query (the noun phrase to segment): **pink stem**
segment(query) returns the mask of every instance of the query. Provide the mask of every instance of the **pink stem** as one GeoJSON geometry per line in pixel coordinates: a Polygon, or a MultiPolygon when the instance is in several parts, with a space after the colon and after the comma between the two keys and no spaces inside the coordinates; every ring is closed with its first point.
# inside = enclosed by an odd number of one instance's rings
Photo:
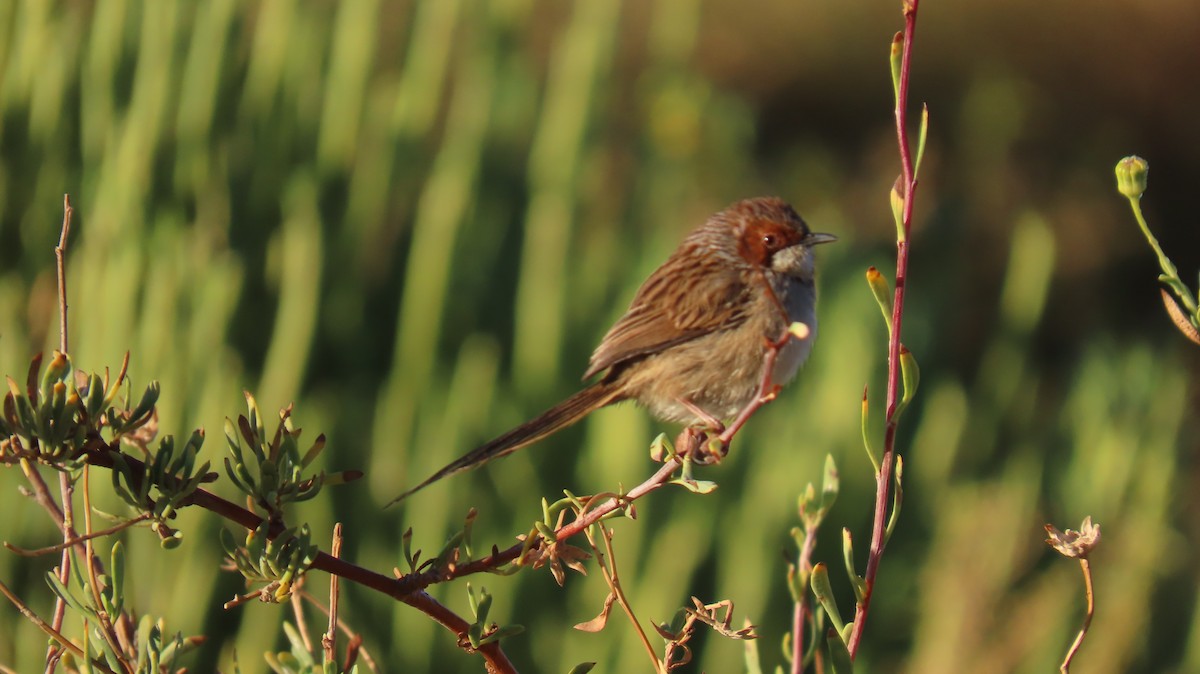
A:
{"type": "Polygon", "coordinates": [[[907,105],[912,43],[914,37],[919,0],[903,0],[905,25],[903,40],[900,74],[895,115],[897,136],[902,165],[903,208],[902,221],[904,235],[897,243],[897,267],[891,331],[889,342],[885,440],[880,470],[877,476],[877,490],[872,535],[865,577],[865,592],[856,610],[855,624],[847,648],[852,658],[856,656],[866,622],[878,569],[884,548],[889,499],[895,461],[895,440],[897,421],[894,416],[899,402],[901,332],[909,255],[908,244],[916,185],[913,161],[907,134],[907,105]]]}

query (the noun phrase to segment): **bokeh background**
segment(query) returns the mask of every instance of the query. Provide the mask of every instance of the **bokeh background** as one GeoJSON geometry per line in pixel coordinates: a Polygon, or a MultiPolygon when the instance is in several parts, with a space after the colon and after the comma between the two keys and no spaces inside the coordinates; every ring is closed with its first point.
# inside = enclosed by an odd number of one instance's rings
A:
{"type": "MultiPolygon", "coordinates": [[[[408,526],[427,555],[477,506],[476,547],[505,546],[540,514],[540,497],[632,486],[653,471],[646,447],[663,427],[632,406],[602,411],[572,430],[477,472],[441,483],[395,510],[380,507],[406,485],[575,390],[591,349],[649,271],[706,215],[743,196],[778,193],[841,243],[821,249],[820,341],[799,380],[754,420],[722,465],[702,471],[721,486],[710,496],[663,490],[639,504],[639,521],[615,523],[619,566],[642,619],[665,621],[692,596],[728,600],[760,627],[763,664],[773,669],[791,614],[784,574],[798,495],[832,453],[841,469],[842,491],[817,554],[838,569],[841,525],[850,528],[865,553],[874,483],[858,432],[862,385],[880,408],[886,332],[862,275],[873,264],[892,275],[894,243],[887,193],[898,170],[886,52],[901,23],[899,1],[687,0],[562,2],[557,0],[6,1],[0,4],[0,371],[21,377],[32,354],[58,343],[52,259],[66,192],[78,210],[69,255],[72,354],[83,369],[115,368],[128,349],[134,385],[160,379],[162,430],[208,429],[207,458],[220,463],[222,419],[241,413],[246,388],[270,411],[294,401],[299,426],[330,437],[323,468],[365,470],[360,486],[328,490],[297,514],[325,538],[336,520],[347,524],[345,556],[382,572],[403,564],[398,539],[408,526]]],[[[1156,263],[1113,184],[1114,162],[1133,152],[1152,162],[1147,214],[1186,281],[1200,266],[1194,199],[1200,143],[1200,4],[1190,0],[1141,3],[925,0],[918,25],[911,98],[929,103],[932,121],[914,228],[905,340],[923,366],[920,397],[904,418],[905,508],[884,562],[860,663],[875,672],[1043,672],[1055,669],[1083,614],[1080,570],[1044,546],[1043,522],[1075,527],[1088,514],[1103,525],[1104,541],[1094,556],[1099,612],[1076,666],[1085,672],[1200,672],[1200,622],[1196,615],[1200,496],[1195,415],[1200,351],[1174,332],[1158,300],[1156,263]]],[[[136,610],[167,616],[169,629],[210,635],[191,671],[263,671],[263,651],[283,648],[284,608],[254,604],[224,612],[241,579],[219,571],[218,520],[201,512],[184,514],[185,547],[165,554],[146,530],[128,534],[136,610]]],[[[629,625],[617,616],[599,636],[566,628],[595,615],[607,590],[598,576],[571,576],[563,590],[543,571],[474,579],[496,595],[492,616],[529,628],[505,647],[523,672],[560,672],[592,659],[600,672],[650,671],[629,625]]],[[[469,672],[482,667],[421,613],[349,586],[341,610],[386,672],[469,672]]],[[[0,538],[31,547],[55,542],[50,520],[19,492],[20,471],[0,471],[0,538]]],[[[0,607],[0,662],[20,672],[40,671],[46,640],[11,608],[0,607]]],[[[0,575],[45,616],[52,605],[41,576],[54,561],[0,554],[0,575]]],[[[691,671],[742,672],[742,645],[703,635],[691,671]]],[[[466,587],[458,582],[433,593],[466,615],[466,587]]],[[[833,573],[845,614],[853,601],[843,576],[833,573]]]]}

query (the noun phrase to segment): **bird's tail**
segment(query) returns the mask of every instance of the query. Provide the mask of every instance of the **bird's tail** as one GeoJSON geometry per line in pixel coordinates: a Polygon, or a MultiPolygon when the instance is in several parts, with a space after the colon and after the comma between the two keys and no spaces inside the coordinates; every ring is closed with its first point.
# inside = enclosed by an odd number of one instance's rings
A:
{"type": "Polygon", "coordinates": [[[452,475],[472,469],[492,460],[514,452],[580,420],[589,413],[601,407],[620,401],[625,397],[616,383],[601,381],[591,385],[527,422],[473,450],[444,467],[422,482],[404,492],[387,504],[392,505],[435,482],[452,475]]]}

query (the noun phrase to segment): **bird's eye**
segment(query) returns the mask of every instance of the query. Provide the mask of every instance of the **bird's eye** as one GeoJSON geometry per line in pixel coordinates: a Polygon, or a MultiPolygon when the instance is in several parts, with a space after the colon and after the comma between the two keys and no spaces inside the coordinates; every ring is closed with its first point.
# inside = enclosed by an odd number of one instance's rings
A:
{"type": "Polygon", "coordinates": [[[768,250],[775,250],[778,246],[778,237],[774,234],[769,233],[763,235],[762,240],[764,247],[768,250]]]}

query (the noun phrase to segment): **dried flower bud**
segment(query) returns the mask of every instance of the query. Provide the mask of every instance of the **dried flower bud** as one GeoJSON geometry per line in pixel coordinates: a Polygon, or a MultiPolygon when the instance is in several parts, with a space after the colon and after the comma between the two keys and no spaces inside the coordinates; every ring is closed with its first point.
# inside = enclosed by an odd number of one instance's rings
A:
{"type": "Polygon", "coordinates": [[[1101,537],[1099,524],[1093,524],[1090,515],[1083,520],[1079,531],[1068,529],[1064,532],[1049,524],[1044,525],[1049,537],[1046,542],[1064,556],[1072,558],[1086,558],[1099,542],[1101,537]]]}
{"type": "Polygon", "coordinates": [[[1121,194],[1131,199],[1140,198],[1147,186],[1148,164],[1145,160],[1134,154],[1119,161],[1115,168],[1118,189],[1121,194]]]}

